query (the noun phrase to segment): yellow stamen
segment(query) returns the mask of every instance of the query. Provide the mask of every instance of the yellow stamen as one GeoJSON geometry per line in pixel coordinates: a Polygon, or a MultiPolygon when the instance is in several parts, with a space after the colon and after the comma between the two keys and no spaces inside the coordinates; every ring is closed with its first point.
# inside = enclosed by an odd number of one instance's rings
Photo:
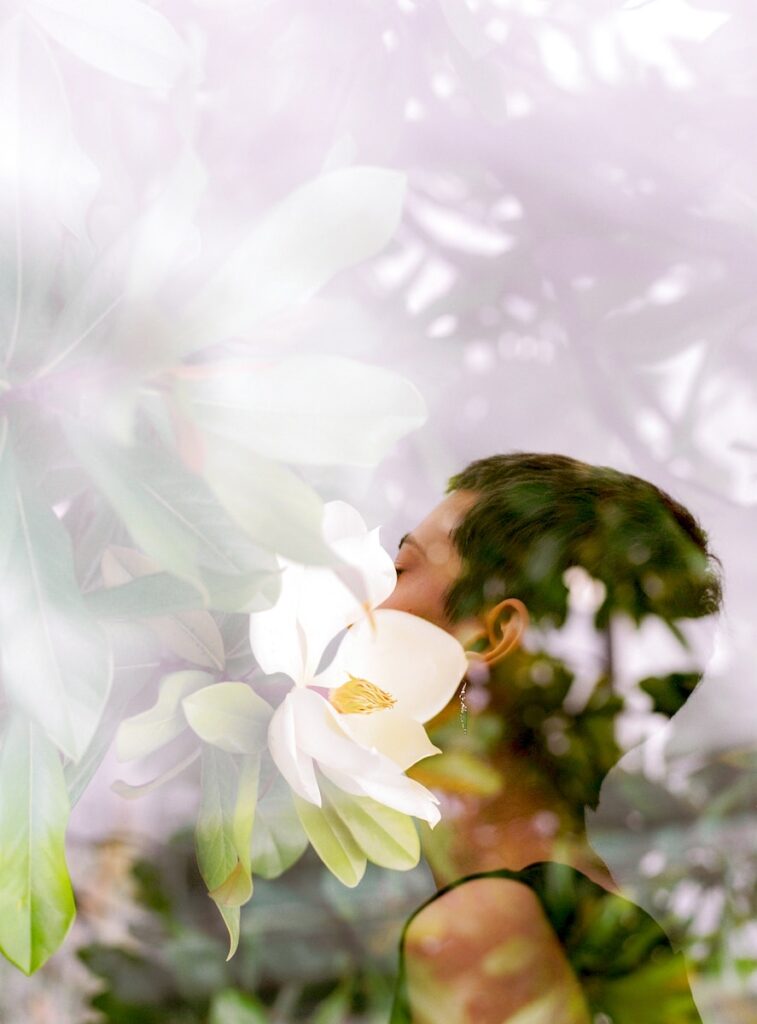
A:
{"type": "Polygon", "coordinates": [[[379,687],[367,680],[358,678],[350,675],[349,680],[331,692],[330,701],[339,713],[370,713],[375,711],[392,707],[396,703],[396,699],[379,687]]]}

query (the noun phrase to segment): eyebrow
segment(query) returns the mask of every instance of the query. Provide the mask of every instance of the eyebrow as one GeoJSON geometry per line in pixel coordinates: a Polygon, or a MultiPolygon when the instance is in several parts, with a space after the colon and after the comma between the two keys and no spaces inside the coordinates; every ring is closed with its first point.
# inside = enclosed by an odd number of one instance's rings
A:
{"type": "Polygon", "coordinates": [[[425,558],[426,554],[426,551],[414,537],[409,532],[408,534],[403,535],[398,544],[398,548],[400,548],[406,543],[415,547],[425,558]]]}

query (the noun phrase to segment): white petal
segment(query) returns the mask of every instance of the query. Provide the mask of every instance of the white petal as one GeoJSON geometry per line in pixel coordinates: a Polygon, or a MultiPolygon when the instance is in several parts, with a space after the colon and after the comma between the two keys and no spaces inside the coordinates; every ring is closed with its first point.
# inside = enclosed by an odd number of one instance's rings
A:
{"type": "Polygon", "coordinates": [[[396,700],[395,709],[421,722],[426,722],[445,707],[454,694],[468,667],[464,649],[452,635],[424,619],[393,609],[377,609],[374,613],[375,629],[365,620],[358,622],[348,630],[336,654],[331,670],[318,677],[317,684],[336,685],[339,669],[345,678],[347,674],[368,680],[391,694],[396,700]]]}
{"type": "MultiPolygon", "coordinates": [[[[338,634],[365,614],[364,605],[333,570],[280,560],[284,568],[281,597],[274,608],[251,617],[251,645],[261,667],[267,672],[284,671],[299,683],[311,683],[327,646],[338,634]]],[[[324,506],[322,529],[325,542],[341,557],[360,572],[368,600],[372,606],[381,602],[391,593],[397,579],[391,556],[381,547],[377,529],[369,532],[359,513],[345,502],[335,501],[324,506]]]]}
{"type": "Polygon", "coordinates": [[[344,540],[364,539],[368,533],[367,527],[365,522],[357,509],[346,502],[341,500],[332,500],[324,504],[323,530],[325,539],[333,546],[344,540]]]}
{"type": "Polygon", "coordinates": [[[442,752],[430,740],[422,724],[394,707],[367,714],[345,714],[341,716],[341,723],[358,742],[370,748],[373,747],[396,763],[402,771],[424,758],[442,752]]]}
{"type": "Polygon", "coordinates": [[[268,674],[283,672],[299,684],[305,677],[305,649],[297,628],[297,615],[304,571],[304,567],[278,560],[283,567],[279,599],[271,609],[250,614],[250,641],[253,654],[261,669],[268,674]]]}
{"type": "Polygon", "coordinates": [[[316,760],[320,768],[324,769],[329,766],[355,777],[372,774],[396,771],[396,766],[381,754],[363,746],[350,737],[341,723],[341,716],[324,697],[310,689],[298,689],[289,695],[294,717],[296,740],[298,749],[316,760]]]}
{"type": "Polygon", "coordinates": [[[298,748],[296,734],[293,701],[297,690],[290,692],[275,712],[268,729],[268,739],[271,756],[282,775],[295,793],[311,803],[321,806],[321,797],[316,780],[313,759],[298,748]]]}
{"type": "Polygon", "coordinates": [[[437,806],[438,800],[433,794],[419,783],[398,772],[382,774],[374,777],[353,777],[332,767],[322,766],[322,770],[329,779],[346,792],[355,795],[368,796],[390,808],[426,820],[432,827],[439,821],[441,816],[437,806]]]}

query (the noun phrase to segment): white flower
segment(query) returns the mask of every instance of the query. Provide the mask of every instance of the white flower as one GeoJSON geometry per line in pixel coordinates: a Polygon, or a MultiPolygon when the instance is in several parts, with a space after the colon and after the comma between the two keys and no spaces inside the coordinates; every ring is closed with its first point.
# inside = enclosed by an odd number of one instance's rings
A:
{"type": "Polygon", "coordinates": [[[251,615],[250,638],[253,651],[263,671],[287,673],[295,684],[274,713],[268,731],[269,748],[279,770],[297,795],[318,807],[323,803],[318,780],[319,772],[346,793],[371,798],[395,810],[427,820],[432,826],[439,820],[438,801],[426,788],[404,775],[405,770],[422,758],[439,751],[429,740],[423,725],[448,703],[467,668],[464,650],[454,637],[425,620],[400,611],[373,608],[390,594],[396,578],[390,557],[379,545],[377,531],[368,531],[358,513],[343,502],[332,502],[326,506],[324,527],[325,538],[344,559],[359,568],[365,579],[369,608],[363,607],[331,570],[284,563],[281,597],[273,609],[251,615]],[[319,673],[320,661],[330,641],[350,625],[331,663],[319,673]]]}

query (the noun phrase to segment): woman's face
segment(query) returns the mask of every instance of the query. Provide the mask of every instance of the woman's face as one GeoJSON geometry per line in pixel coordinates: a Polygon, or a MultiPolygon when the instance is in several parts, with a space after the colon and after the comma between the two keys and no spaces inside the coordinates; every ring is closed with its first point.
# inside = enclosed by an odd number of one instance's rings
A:
{"type": "Polygon", "coordinates": [[[447,617],[444,606],[444,596],[460,573],[462,566],[460,555],[450,537],[450,533],[477,499],[476,492],[459,490],[453,492],[437,505],[420,524],[402,538],[395,564],[398,575],[396,587],[390,596],[378,607],[405,611],[425,619],[455,635],[461,635],[467,627],[462,623],[452,623],[447,617]]]}

